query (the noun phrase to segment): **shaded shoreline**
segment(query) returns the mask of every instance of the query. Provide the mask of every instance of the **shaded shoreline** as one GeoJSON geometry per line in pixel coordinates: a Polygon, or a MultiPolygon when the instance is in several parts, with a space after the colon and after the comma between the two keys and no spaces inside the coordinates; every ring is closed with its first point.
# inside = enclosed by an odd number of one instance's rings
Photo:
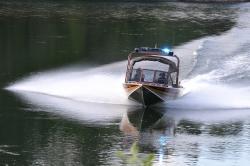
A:
{"type": "Polygon", "coordinates": [[[96,2],[143,2],[147,3],[154,2],[182,2],[199,3],[235,3],[246,2],[250,2],[250,0],[74,0],[77,1],[96,2]]]}
{"type": "MultiPolygon", "coordinates": [[[[250,0],[74,0],[70,1],[73,3],[74,2],[142,2],[146,3],[157,2],[180,2],[197,3],[237,3],[246,2],[250,2],[250,0]]],[[[66,0],[45,0],[48,2],[69,2],[66,0]]],[[[20,2],[16,0],[9,0],[7,1],[1,1],[4,2],[20,2]]],[[[33,2],[30,0],[24,0],[21,2],[33,2]]]]}
{"type": "Polygon", "coordinates": [[[178,0],[175,2],[187,2],[202,3],[233,3],[246,2],[250,2],[250,0],[178,0]]]}

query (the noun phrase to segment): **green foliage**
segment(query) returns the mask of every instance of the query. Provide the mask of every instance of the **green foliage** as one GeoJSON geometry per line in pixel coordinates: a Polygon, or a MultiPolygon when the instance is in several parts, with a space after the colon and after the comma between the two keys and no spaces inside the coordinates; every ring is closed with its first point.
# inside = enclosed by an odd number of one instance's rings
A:
{"type": "Polygon", "coordinates": [[[134,142],[130,149],[130,152],[128,153],[121,151],[119,151],[115,154],[122,160],[122,164],[124,165],[131,166],[129,165],[144,166],[152,166],[154,158],[154,154],[149,154],[145,156],[143,156],[139,155],[139,146],[138,148],[137,142],[134,142]]]}

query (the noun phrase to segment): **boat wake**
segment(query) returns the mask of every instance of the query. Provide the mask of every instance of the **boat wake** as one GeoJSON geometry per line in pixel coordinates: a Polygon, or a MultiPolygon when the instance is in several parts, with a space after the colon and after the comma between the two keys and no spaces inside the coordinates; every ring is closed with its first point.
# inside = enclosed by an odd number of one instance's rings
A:
{"type": "MultiPolygon", "coordinates": [[[[26,92],[38,93],[44,95],[48,95],[56,97],[65,98],[72,100],[79,101],[98,103],[106,103],[120,105],[139,105],[134,102],[127,99],[127,95],[122,85],[124,83],[127,61],[122,61],[94,68],[72,67],[59,69],[57,70],[44,72],[35,74],[16,82],[5,88],[7,90],[21,93],[26,92]]],[[[181,47],[176,48],[177,54],[181,54],[181,58],[185,59],[187,55],[193,55],[193,51],[198,48],[202,40],[196,40],[186,44],[181,47]],[[191,47],[194,49],[186,49],[191,47]]],[[[182,62],[185,69],[189,66],[193,64],[194,58],[189,58],[182,62]]],[[[187,74],[186,70],[182,72],[182,78],[187,74]]]]}
{"type": "Polygon", "coordinates": [[[250,34],[250,23],[248,18],[249,16],[249,8],[243,8],[244,14],[239,14],[238,21],[234,28],[219,36],[215,36],[206,38],[197,53],[197,62],[187,79],[182,83],[188,92],[185,96],[175,101],[171,102],[166,106],[170,108],[195,109],[233,109],[250,108],[250,104],[249,100],[250,96],[250,63],[249,59],[250,51],[249,44],[250,46],[250,38],[245,34],[250,34]]]}
{"type": "Polygon", "coordinates": [[[203,80],[210,76],[208,75],[202,75],[194,78],[190,80],[188,80],[183,84],[186,88],[187,94],[182,97],[176,100],[172,100],[165,105],[169,108],[184,109],[243,109],[250,108],[250,104],[249,100],[250,96],[250,87],[248,86],[235,86],[224,84],[216,83],[215,81],[214,83],[208,82],[203,80]]]}
{"type": "MultiPolygon", "coordinates": [[[[226,109],[237,108],[250,108],[250,86],[248,86],[250,82],[250,63],[249,59],[250,51],[250,38],[245,34],[250,34],[249,11],[250,7],[240,9],[244,12],[239,11],[239,17],[235,26],[230,30],[218,36],[205,37],[182,45],[174,48],[176,54],[180,56],[181,62],[181,77],[185,79],[182,84],[188,92],[185,96],[165,104],[169,108],[201,109],[204,108],[226,109]]],[[[136,105],[128,100],[122,85],[124,81],[124,75],[126,68],[126,61],[123,61],[95,68],[84,68],[78,67],[68,68],[36,74],[15,83],[7,87],[7,90],[19,92],[30,92],[66,98],[78,101],[84,101],[98,103],[105,103],[127,105],[136,105]]]]}
{"type": "Polygon", "coordinates": [[[22,91],[37,93],[59,97],[79,101],[83,101],[99,103],[122,104],[131,104],[126,98],[125,92],[122,88],[122,84],[125,77],[119,73],[120,67],[126,64],[121,62],[113,65],[109,65],[90,69],[86,69],[79,67],[64,68],[59,70],[52,71],[36,74],[15,83],[11,85],[6,88],[8,90],[21,92],[22,91]],[[112,70],[117,72],[120,74],[113,73],[112,70]]]}

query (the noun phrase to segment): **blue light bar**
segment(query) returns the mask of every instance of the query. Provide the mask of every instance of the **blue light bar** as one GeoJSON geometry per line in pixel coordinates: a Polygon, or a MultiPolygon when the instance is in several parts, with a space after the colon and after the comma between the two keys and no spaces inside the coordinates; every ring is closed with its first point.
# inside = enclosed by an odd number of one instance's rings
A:
{"type": "Polygon", "coordinates": [[[165,48],[163,48],[162,51],[167,54],[169,54],[170,50],[171,49],[165,48]]]}
{"type": "Polygon", "coordinates": [[[172,52],[169,48],[162,48],[164,49],[158,48],[142,47],[138,47],[140,48],[135,48],[134,51],[138,53],[149,53],[153,54],[154,53],[158,55],[173,56],[174,56],[173,50],[172,52]]]}
{"type": "Polygon", "coordinates": [[[175,53],[168,48],[163,48],[162,50],[165,54],[169,56],[173,56],[174,54],[175,53]]]}

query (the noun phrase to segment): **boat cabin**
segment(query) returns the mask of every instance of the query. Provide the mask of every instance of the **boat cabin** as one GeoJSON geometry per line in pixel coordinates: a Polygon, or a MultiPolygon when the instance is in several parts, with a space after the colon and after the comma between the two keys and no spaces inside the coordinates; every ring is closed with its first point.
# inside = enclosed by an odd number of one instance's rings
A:
{"type": "Polygon", "coordinates": [[[141,48],[137,49],[128,56],[128,62],[125,82],[128,83],[132,83],[145,84],[153,86],[168,87],[179,87],[179,83],[178,79],[179,73],[179,58],[171,52],[167,54],[160,49],[156,48],[147,48],[143,47],[143,49],[141,48]],[[177,59],[177,62],[166,57],[173,57],[177,59]]]}

